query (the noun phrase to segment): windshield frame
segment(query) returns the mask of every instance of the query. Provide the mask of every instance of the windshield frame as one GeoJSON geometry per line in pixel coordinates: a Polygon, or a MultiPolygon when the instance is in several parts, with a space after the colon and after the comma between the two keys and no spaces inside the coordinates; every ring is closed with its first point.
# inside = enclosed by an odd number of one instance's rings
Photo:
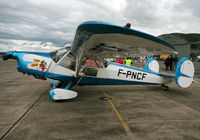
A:
{"type": "Polygon", "coordinates": [[[55,61],[54,62],[58,63],[63,57],[65,54],[66,56],[66,52],[67,53],[70,51],[71,47],[70,46],[66,46],[68,47],[61,48],[57,50],[50,52],[50,54],[51,58],[55,61]]]}

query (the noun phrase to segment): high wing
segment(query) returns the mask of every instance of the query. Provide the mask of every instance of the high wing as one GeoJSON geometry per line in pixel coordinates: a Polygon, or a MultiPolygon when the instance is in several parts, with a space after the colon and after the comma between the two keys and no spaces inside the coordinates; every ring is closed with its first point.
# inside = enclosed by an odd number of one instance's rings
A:
{"type": "Polygon", "coordinates": [[[95,58],[106,58],[113,57],[117,55],[130,56],[142,56],[157,54],[164,54],[168,53],[172,54],[176,53],[175,49],[172,45],[165,41],[157,37],[138,31],[134,29],[124,27],[102,22],[93,21],[89,21],[83,23],[78,26],[74,40],[72,45],[71,52],[75,54],[81,53],[83,56],[95,58]]]}

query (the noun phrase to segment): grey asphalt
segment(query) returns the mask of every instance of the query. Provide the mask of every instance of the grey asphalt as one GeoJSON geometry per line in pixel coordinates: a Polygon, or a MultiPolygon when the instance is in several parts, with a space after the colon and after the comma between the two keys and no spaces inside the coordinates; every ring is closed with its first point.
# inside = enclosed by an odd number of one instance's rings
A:
{"type": "MultiPolygon", "coordinates": [[[[169,85],[170,89],[169,91],[165,91],[160,88],[160,86],[140,86],[136,85],[126,86],[84,86],[76,87],[72,88],[79,93],[79,96],[75,99],[69,101],[55,102],[50,100],[48,94],[49,84],[50,80],[42,81],[29,76],[24,76],[23,74],[16,71],[16,63],[14,60],[10,60],[3,62],[0,59],[0,89],[0,139],[7,140],[55,140],[59,139],[74,140],[108,140],[151,139],[153,140],[158,139],[186,139],[200,139],[200,80],[196,78],[199,83],[193,83],[192,86],[186,89],[180,89],[174,82],[169,85]],[[110,100],[101,99],[107,94],[110,100]],[[126,127],[130,130],[131,136],[126,132],[125,127],[126,127]],[[113,109],[113,105],[119,114],[117,115],[115,110],[113,109]],[[120,122],[120,116],[122,120],[120,122]]],[[[197,74],[200,70],[200,63],[195,63],[197,74]]]]}

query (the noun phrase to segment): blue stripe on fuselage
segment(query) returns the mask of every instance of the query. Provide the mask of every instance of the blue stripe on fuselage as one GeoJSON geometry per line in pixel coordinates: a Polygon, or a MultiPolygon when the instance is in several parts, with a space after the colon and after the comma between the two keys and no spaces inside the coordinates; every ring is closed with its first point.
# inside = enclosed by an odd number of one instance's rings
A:
{"type": "MultiPolygon", "coordinates": [[[[158,85],[154,83],[139,82],[135,81],[121,80],[116,79],[100,78],[93,77],[85,76],[87,77],[83,77],[79,84],[80,85],[158,85]]],[[[77,81],[81,78],[80,77],[75,80],[77,81]]]]}
{"type": "Polygon", "coordinates": [[[153,72],[153,71],[146,70],[133,67],[124,65],[122,64],[111,62],[109,64],[118,66],[126,68],[135,70],[144,72],[153,74],[157,75],[162,76],[175,77],[172,75],[166,74],[153,72]]]}
{"type": "Polygon", "coordinates": [[[73,76],[68,76],[62,75],[51,73],[46,72],[45,76],[52,79],[56,80],[69,82],[70,81],[73,79],[73,76]]]}

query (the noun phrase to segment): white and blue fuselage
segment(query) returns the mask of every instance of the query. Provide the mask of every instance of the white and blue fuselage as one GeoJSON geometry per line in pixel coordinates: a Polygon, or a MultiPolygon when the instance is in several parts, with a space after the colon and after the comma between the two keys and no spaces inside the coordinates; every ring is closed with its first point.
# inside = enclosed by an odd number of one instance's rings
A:
{"type": "Polygon", "coordinates": [[[102,22],[89,21],[91,22],[85,22],[79,25],[71,48],[68,47],[60,49],[50,53],[22,52],[11,51],[6,53],[7,54],[3,57],[5,61],[10,58],[17,59],[17,68],[19,72],[27,73],[37,78],[45,80],[47,78],[58,80],[52,82],[54,88],[49,93],[52,100],[61,100],[75,98],[77,93],[69,89],[75,85],[132,85],[132,84],[136,85],[151,84],[164,85],[170,82],[174,78],[178,86],[185,88],[190,86],[193,80],[194,72],[194,67],[192,62],[187,58],[182,58],[178,64],[176,70],[176,76],[159,73],[159,63],[153,58],[149,59],[144,69],[141,69],[110,62],[103,63],[102,67],[92,67],[82,62],[85,56],[98,59],[105,57],[109,58],[119,53],[122,56],[127,56],[124,54],[149,54],[149,52],[158,52],[163,53],[165,52],[174,53],[175,49],[171,44],[159,38],[136,30],[102,22]]]}
{"type": "MultiPolygon", "coordinates": [[[[110,62],[105,66],[100,68],[94,67],[86,66],[87,64],[83,65],[82,71],[80,70],[78,76],[76,69],[74,71],[72,68],[61,65],[56,60],[50,53],[45,53],[23,52],[18,52],[15,51],[11,52],[7,52],[5,57],[4,55],[4,61],[10,58],[17,59],[17,68],[19,72],[27,73],[37,78],[45,80],[47,78],[45,77],[56,80],[51,82],[53,88],[49,93],[51,99],[55,100],[59,100],[75,98],[77,95],[77,93],[69,89],[75,85],[142,85],[146,84],[163,85],[167,84],[172,81],[174,77],[178,86],[184,88],[189,87],[193,80],[194,68],[193,64],[190,60],[186,58],[182,58],[178,64],[176,72],[176,76],[159,73],[159,67],[158,63],[155,59],[151,58],[146,63],[145,69],[141,69],[137,68],[116,63],[110,62]],[[84,70],[84,66],[87,70],[92,69],[92,74],[88,73],[84,70]]],[[[70,52],[66,52],[66,56],[61,57],[69,58],[67,56],[70,52]]],[[[64,60],[68,62],[68,59],[64,60]]]]}
{"type": "MultiPolygon", "coordinates": [[[[166,81],[163,77],[164,74],[159,73],[148,70],[141,69],[116,63],[110,62],[107,66],[106,68],[94,68],[92,69],[96,69],[96,74],[95,76],[85,75],[81,80],[79,84],[84,85],[120,85],[141,84],[162,84],[166,81]]],[[[7,55],[12,55],[12,58],[17,59],[18,63],[17,64],[17,68],[19,72],[27,73],[41,79],[47,77],[55,80],[68,82],[72,80],[73,78],[75,83],[82,77],[83,73],[80,73],[79,76],[75,76],[75,71],[60,65],[54,61],[49,53],[45,53],[23,52],[18,52],[12,51],[14,52],[8,52],[7,55]]]]}

